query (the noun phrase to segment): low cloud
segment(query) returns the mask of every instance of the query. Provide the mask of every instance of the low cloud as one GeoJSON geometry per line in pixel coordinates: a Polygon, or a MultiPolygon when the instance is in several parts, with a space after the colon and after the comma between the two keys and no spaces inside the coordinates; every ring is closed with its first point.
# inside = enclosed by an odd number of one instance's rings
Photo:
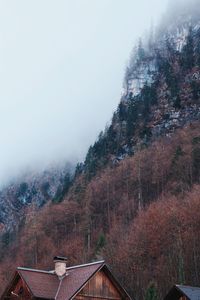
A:
{"type": "Polygon", "coordinates": [[[150,26],[152,18],[157,20],[165,8],[167,1],[153,0],[144,0],[138,1],[128,0],[124,1],[118,0],[89,0],[63,1],[46,0],[40,1],[12,0],[0,2],[0,114],[0,183],[6,182],[10,178],[19,174],[28,168],[43,168],[51,164],[66,161],[77,161],[83,159],[89,145],[94,142],[99,133],[110,119],[119,102],[126,61],[134,43],[143,32],[150,26]]]}

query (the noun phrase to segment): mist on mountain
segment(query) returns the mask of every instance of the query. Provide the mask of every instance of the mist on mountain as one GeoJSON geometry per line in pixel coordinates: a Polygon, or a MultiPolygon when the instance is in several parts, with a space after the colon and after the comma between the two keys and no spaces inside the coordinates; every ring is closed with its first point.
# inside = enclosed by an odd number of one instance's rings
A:
{"type": "Polygon", "coordinates": [[[153,17],[156,21],[164,8],[166,1],[155,0],[149,1],[145,0],[139,1],[127,0],[125,5],[123,1],[110,0],[62,1],[35,1],[31,3],[24,0],[19,0],[11,5],[4,1],[0,2],[0,62],[1,66],[0,79],[0,108],[1,112],[0,125],[0,147],[1,151],[0,162],[0,185],[12,177],[18,176],[32,168],[42,170],[50,164],[59,163],[65,161],[76,162],[83,159],[89,146],[96,138],[100,131],[110,119],[115,108],[120,99],[121,85],[126,60],[134,42],[149,25],[153,17]]]}

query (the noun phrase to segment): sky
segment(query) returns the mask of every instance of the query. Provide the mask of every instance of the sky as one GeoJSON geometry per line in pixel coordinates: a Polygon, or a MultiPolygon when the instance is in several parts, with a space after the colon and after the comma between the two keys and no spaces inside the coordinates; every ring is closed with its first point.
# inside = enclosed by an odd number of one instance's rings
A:
{"type": "Polygon", "coordinates": [[[10,178],[19,174],[28,168],[42,168],[52,164],[64,161],[79,161],[83,160],[88,148],[97,138],[99,133],[109,122],[120,100],[123,79],[126,65],[133,47],[137,40],[150,27],[152,22],[156,24],[161,17],[166,8],[167,0],[40,0],[0,0],[0,184],[5,182],[10,178]]]}

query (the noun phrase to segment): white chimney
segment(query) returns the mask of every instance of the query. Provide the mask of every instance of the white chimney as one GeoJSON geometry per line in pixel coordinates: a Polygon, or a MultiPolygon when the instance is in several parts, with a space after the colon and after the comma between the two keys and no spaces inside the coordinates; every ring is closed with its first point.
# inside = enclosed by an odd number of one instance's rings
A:
{"type": "Polygon", "coordinates": [[[55,256],[54,258],[55,268],[55,272],[58,277],[63,277],[66,273],[66,266],[67,258],[65,257],[55,256]]]}

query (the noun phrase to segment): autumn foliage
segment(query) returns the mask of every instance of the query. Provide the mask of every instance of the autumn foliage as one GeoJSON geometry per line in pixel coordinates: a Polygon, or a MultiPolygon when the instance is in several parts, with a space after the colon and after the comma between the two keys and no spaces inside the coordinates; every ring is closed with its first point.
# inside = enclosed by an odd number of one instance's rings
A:
{"type": "Polygon", "coordinates": [[[101,258],[105,259],[121,282],[136,299],[144,299],[149,285],[152,281],[156,284],[158,297],[161,299],[171,286],[175,283],[183,283],[200,286],[200,159],[200,125],[196,123],[178,131],[172,136],[160,138],[149,147],[141,149],[132,157],[127,158],[116,165],[110,166],[99,172],[90,180],[83,174],[78,176],[63,202],[57,204],[49,203],[40,210],[32,206],[28,208],[23,221],[15,233],[3,237],[1,241],[0,286],[2,292],[16,266],[20,265],[24,266],[51,269],[53,268],[52,257],[59,254],[68,256],[70,264],[82,263],[101,258]]]}

